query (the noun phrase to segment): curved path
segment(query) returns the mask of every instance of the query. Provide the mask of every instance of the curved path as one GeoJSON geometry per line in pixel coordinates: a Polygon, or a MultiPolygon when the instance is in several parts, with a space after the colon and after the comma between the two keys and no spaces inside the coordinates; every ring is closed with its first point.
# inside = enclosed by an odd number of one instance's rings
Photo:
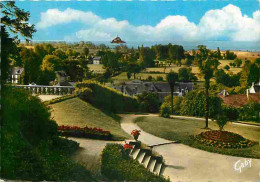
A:
{"type": "MultiPolygon", "coordinates": [[[[230,156],[213,153],[205,151],[190,147],[183,144],[174,143],[170,144],[160,145],[152,148],[162,155],[165,160],[165,163],[167,166],[163,174],[165,177],[169,177],[171,181],[182,181],[180,182],[189,181],[207,182],[209,181],[213,182],[232,181],[236,182],[241,181],[251,182],[252,181],[260,181],[260,159],[252,159],[230,156]],[[236,171],[233,166],[237,163],[236,168],[238,168],[247,162],[244,161],[247,161],[248,165],[241,169],[241,173],[238,169],[236,171]]],[[[119,115],[122,117],[121,124],[122,129],[129,133],[134,129],[138,129],[141,130],[141,134],[139,140],[148,145],[156,145],[164,143],[169,143],[171,141],[160,138],[145,132],[138,127],[133,121],[138,117],[143,116],[144,115],[138,115],[128,114],[130,115],[119,115]]],[[[144,116],[157,116],[155,115],[145,115],[144,116]]]]}

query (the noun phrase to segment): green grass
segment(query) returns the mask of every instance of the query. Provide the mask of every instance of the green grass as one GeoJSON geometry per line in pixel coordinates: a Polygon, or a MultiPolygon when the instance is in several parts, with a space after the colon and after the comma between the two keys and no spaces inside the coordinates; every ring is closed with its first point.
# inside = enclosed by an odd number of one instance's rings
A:
{"type": "MultiPolygon", "coordinates": [[[[229,155],[235,156],[255,158],[260,158],[260,146],[257,144],[252,147],[243,149],[221,149],[213,147],[206,146],[197,142],[191,137],[202,132],[207,130],[201,128],[206,124],[202,121],[187,119],[179,119],[156,117],[141,117],[136,120],[139,127],[140,127],[145,131],[159,137],[175,141],[179,141],[184,144],[188,145],[192,147],[212,152],[229,155]]],[[[236,133],[241,135],[246,138],[256,142],[258,142],[260,136],[259,132],[259,128],[255,127],[243,126],[239,125],[235,125],[228,123],[224,128],[224,130],[236,133]]],[[[209,122],[209,127],[214,130],[219,129],[215,122],[209,122]]]]}
{"type": "Polygon", "coordinates": [[[85,102],[78,98],[74,98],[72,99],[66,100],[62,102],[51,105],[52,111],[52,116],[56,122],[60,125],[72,125],[81,127],[85,127],[86,125],[89,127],[95,127],[102,128],[102,129],[110,131],[113,136],[114,140],[121,140],[127,138],[129,138],[129,135],[122,130],[120,126],[120,117],[110,113],[105,113],[89,104],[90,103],[85,102]]]}

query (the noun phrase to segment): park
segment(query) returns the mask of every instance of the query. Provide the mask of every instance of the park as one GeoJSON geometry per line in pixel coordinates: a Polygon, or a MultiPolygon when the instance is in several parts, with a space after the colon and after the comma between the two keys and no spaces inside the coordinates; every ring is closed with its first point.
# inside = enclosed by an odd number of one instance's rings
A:
{"type": "Polygon", "coordinates": [[[155,181],[255,181],[259,180],[260,160],[260,51],[253,51],[212,48],[199,44],[190,49],[181,44],[167,43],[157,43],[149,46],[141,44],[135,47],[128,47],[128,41],[117,35],[106,44],[87,41],[68,42],[60,41],[38,42],[32,40],[37,31],[34,24],[29,23],[30,12],[20,8],[15,2],[1,2],[2,15],[1,36],[1,60],[1,109],[2,113],[1,126],[1,180],[34,181],[155,181]]]}

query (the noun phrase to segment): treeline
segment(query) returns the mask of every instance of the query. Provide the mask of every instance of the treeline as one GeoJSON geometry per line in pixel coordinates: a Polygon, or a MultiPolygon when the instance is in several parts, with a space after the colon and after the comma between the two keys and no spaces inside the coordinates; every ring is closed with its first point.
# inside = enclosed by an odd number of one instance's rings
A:
{"type": "Polygon", "coordinates": [[[67,49],[65,52],[59,49],[54,48],[52,44],[38,44],[31,48],[27,48],[23,46],[18,47],[19,51],[17,58],[13,62],[13,66],[18,66],[24,68],[21,79],[21,83],[24,84],[35,83],[45,85],[49,85],[50,81],[55,80],[56,76],[55,71],[64,70],[70,77],[71,81],[80,81],[83,79],[91,77],[91,74],[87,65],[88,61],[87,57],[89,52],[88,48],[84,48],[82,53],[77,52],[72,49],[67,49]]]}

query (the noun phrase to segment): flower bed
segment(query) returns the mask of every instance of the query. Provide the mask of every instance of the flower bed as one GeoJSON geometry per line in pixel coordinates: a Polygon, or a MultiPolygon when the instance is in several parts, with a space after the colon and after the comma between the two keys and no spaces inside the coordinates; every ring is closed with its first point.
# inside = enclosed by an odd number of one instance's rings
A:
{"type": "Polygon", "coordinates": [[[89,138],[98,139],[111,140],[112,136],[110,132],[108,131],[106,131],[100,128],[93,128],[87,127],[87,126],[83,128],[76,126],[65,126],[63,125],[58,127],[58,131],[59,135],[63,136],[78,137],[89,138]]]}
{"type": "Polygon", "coordinates": [[[251,141],[242,137],[242,136],[237,134],[225,131],[213,130],[214,131],[209,131],[203,132],[196,136],[195,135],[195,139],[201,143],[206,144],[204,145],[212,146],[220,148],[244,148],[249,147],[254,145],[255,144],[251,141]]]}

